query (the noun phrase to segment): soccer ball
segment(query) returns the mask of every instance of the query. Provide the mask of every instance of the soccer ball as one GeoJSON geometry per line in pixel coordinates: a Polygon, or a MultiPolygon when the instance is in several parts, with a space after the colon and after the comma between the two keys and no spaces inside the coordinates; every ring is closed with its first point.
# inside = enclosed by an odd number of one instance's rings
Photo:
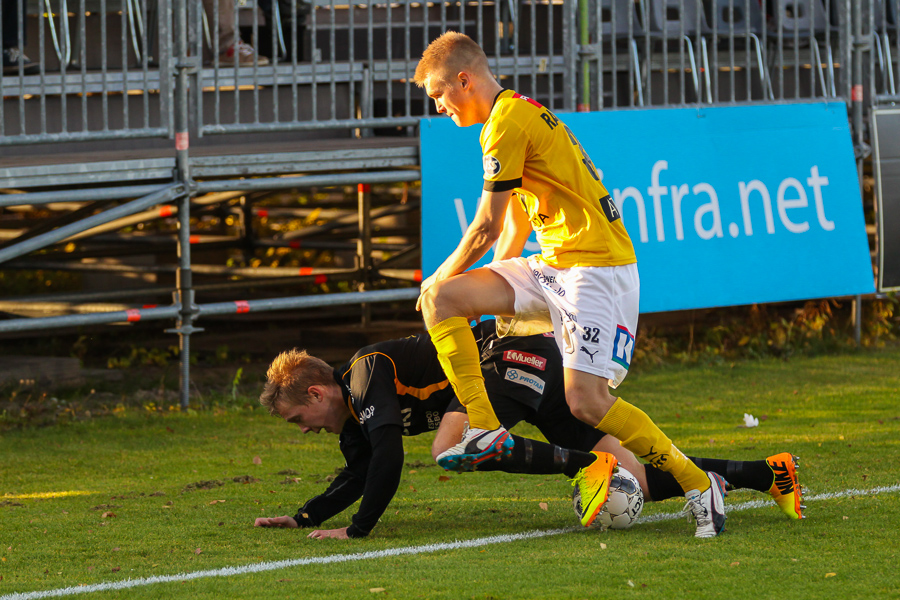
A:
{"type": "MultiPolygon", "coordinates": [[[[615,529],[626,529],[632,526],[641,513],[644,501],[639,482],[631,473],[622,467],[619,467],[617,472],[611,478],[608,498],[598,514],[591,527],[603,530],[608,528],[615,529]]],[[[573,509],[580,522],[582,514],[581,499],[579,489],[576,485],[573,492],[573,509]]]]}

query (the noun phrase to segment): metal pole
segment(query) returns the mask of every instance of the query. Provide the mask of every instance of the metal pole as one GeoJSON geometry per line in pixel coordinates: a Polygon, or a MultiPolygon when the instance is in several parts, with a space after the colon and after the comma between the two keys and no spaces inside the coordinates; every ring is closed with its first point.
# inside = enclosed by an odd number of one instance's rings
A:
{"type": "MultiPolygon", "coordinates": [[[[363,292],[369,289],[370,285],[372,244],[371,239],[371,186],[367,184],[358,184],[358,201],[359,235],[357,244],[358,266],[360,273],[360,278],[357,290],[363,292]]],[[[361,323],[364,328],[371,324],[371,306],[365,302],[361,307],[361,323]]]]}
{"type": "Polygon", "coordinates": [[[202,315],[243,314],[253,312],[259,312],[289,309],[301,309],[325,306],[336,306],[365,302],[411,301],[417,299],[420,291],[417,287],[407,288],[371,291],[363,293],[353,292],[257,300],[213,303],[198,306],[202,315]]]}
{"type": "Polygon", "coordinates": [[[0,207],[6,207],[32,205],[47,204],[63,201],[70,202],[85,201],[113,200],[145,196],[168,187],[168,185],[140,185],[136,186],[121,186],[103,189],[67,190],[44,192],[29,192],[18,194],[12,194],[0,195],[0,207]]]}
{"type": "MultiPolygon", "coordinates": [[[[864,95],[863,57],[864,53],[870,50],[870,41],[863,37],[862,12],[861,2],[852,2],[853,43],[853,59],[852,73],[853,81],[851,97],[852,101],[852,119],[854,134],[854,149],[857,161],[858,179],[862,196],[863,164],[869,154],[869,148],[865,143],[865,135],[863,119],[865,94],[864,95]]],[[[854,337],[857,348],[861,345],[862,311],[862,297],[858,294],[854,299],[854,337]]]]}
{"type": "Polygon", "coordinates": [[[417,169],[403,169],[405,170],[350,173],[343,173],[316,175],[269,178],[265,179],[245,179],[211,180],[194,183],[196,193],[202,193],[240,191],[244,192],[269,190],[286,189],[297,187],[307,188],[321,186],[357,185],[361,182],[372,184],[377,183],[393,183],[421,181],[421,172],[417,169]]]}
{"type": "MultiPolygon", "coordinates": [[[[581,97],[577,107],[577,112],[589,112],[591,107],[590,90],[590,61],[583,55],[577,52],[582,67],[581,72],[581,97]]],[[[590,44],[589,13],[589,6],[587,0],[579,0],[578,4],[579,34],[579,49],[584,49],[590,44]]]]}
{"type": "Polygon", "coordinates": [[[34,237],[0,250],[0,263],[7,261],[66,239],[70,236],[117,219],[143,210],[148,207],[168,201],[182,193],[182,187],[175,184],[141,198],[91,216],[82,220],[59,227],[49,232],[34,237]]]}
{"type": "MultiPolygon", "coordinates": [[[[230,315],[294,309],[303,309],[358,304],[362,302],[379,302],[414,301],[419,295],[418,287],[403,288],[371,291],[362,293],[354,292],[286,297],[245,301],[223,302],[194,306],[194,319],[199,313],[206,316],[217,315],[230,315]]],[[[121,311],[50,317],[12,319],[0,321],[0,332],[30,331],[89,325],[120,323],[132,323],[143,321],[169,319],[180,315],[180,307],[173,305],[165,307],[133,309],[121,311]]]]}
{"type": "Polygon", "coordinates": [[[239,206],[240,210],[239,215],[240,219],[239,223],[241,243],[241,247],[244,257],[245,264],[250,264],[254,258],[255,238],[255,233],[253,230],[253,219],[252,200],[246,195],[240,196],[239,206]]]}
{"type": "Polygon", "coordinates": [[[165,331],[179,335],[180,365],[180,405],[182,410],[187,410],[189,402],[190,333],[200,330],[193,328],[192,322],[198,310],[194,302],[194,291],[192,285],[190,246],[190,198],[195,191],[191,182],[189,162],[189,73],[197,71],[198,57],[189,57],[187,9],[187,0],[174,0],[174,19],[176,66],[175,97],[174,113],[176,162],[175,180],[183,184],[186,193],[180,198],[178,209],[178,251],[179,267],[177,272],[174,304],[179,307],[176,328],[165,331]]]}

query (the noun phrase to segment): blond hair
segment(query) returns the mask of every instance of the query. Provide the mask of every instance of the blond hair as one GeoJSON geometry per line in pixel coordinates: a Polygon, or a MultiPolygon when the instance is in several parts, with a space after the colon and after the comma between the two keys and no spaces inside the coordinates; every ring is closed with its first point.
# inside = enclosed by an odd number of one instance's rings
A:
{"type": "Polygon", "coordinates": [[[436,76],[441,80],[447,82],[462,71],[468,71],[487,76],[492,77],[487,58],[481,47],[467,35],[453,31],[447,31],[430,43],[423,53],[416,69],[413,81],[418,87],[424,87],[427,79],[432,76],[436,76]]]}
{"type": "Polygon", "coordinates": [[[310,355],[305,350],[294,349],[283,352],[274,359],[267,372],[267,380],[259,399],[260,404],[267,409],[271,415],[280,415],[276,405],[280,403],[290,406],[301,404],[305,405],[309,403],[308,388],[314,385],[336,385],[333,375],[333,369],[322,360],[310,355]]]}

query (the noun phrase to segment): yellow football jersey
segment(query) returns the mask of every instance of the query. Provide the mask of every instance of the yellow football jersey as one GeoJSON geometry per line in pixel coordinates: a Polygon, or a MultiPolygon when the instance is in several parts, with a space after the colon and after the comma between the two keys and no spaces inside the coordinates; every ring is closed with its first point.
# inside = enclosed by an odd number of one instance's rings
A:
{"type": "Polygon", "coordinates": [[[512,190],[518,195],[536,233],[544,261],[557,269],[578,266],[611,266],[628,264],[636,262],[633,246],[617,209],[586,152],[567,126],[549,110],[534,100],[509,90],[503,90],[496,98],[490,115],[481,132],[485,184],[484,189],[490,191],[512,190]]]}

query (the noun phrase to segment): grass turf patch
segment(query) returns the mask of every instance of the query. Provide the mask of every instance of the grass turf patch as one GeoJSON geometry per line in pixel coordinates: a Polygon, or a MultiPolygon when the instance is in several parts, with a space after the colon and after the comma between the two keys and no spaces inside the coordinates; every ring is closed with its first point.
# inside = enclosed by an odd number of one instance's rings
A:
{"type": "MultiPolygon", "coordinates": [[[[808,520],[789,522],[773,504],[729,513],[726,534],[715,540],[694,540],[693,527],[679,518],[645,522],[623,532],[576,531],[491,545],[323,564],[306,564],[256,573],[170,582],[90,594],[99,597],[281,598],[286,596],[351,598],[378,595],[408,598],[592,598],[636,594],[654,597],[754,598],[788,594],[798,597],[896,597],[900,576],[896,573],[900,492],[815,499],[831,492],[896,485],[900,443],[900,349],[875,352],[691,367],[666,367],[633,374],[618,393],[647,411],[682,448],[691,455],[752,460],[788,449],[801,457],[800,481],[809,488],[808,520]],[[739,428],[745,411],[763,419],[758,428],[739,428]]],[[[335,435],[308,435],[261,412],[142,413],[128,410],[116,416],[0,434],[0,595],[292,560],[381,551],[526,532],[574,528],[569,485],[562,477],[486,473],[446,474],[430,461],[430,436],[406,439],[406,467],[398,494],[372,536],[364,540],[308,540],[302,530],[253,529],[253,518],[293,513],[308,497],[321,492],[342,462],[335,435]]],[[[645,505],[644,516],[676,514],[683,502],[677,499],[645,505]]],[[[729,495],[730,506],[768,498],[764,494],[740,490],[729,495]]],[[[353,507],[324,526],[347,526],[353,507]]]]}

